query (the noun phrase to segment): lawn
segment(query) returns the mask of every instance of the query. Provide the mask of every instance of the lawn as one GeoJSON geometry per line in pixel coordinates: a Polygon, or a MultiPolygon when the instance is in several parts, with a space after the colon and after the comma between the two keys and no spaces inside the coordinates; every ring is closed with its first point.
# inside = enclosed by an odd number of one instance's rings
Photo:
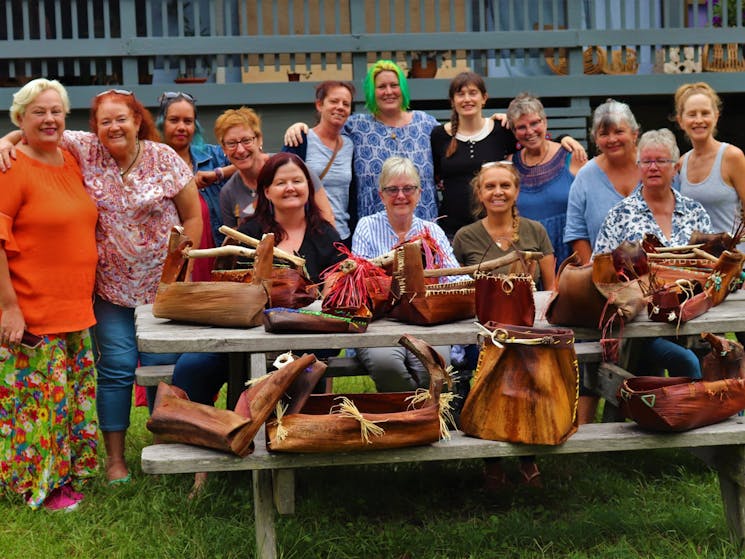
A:
{"type": "MultiPolygon", "coordinates": [[[[716,476],[705,465],[684,451],[659,450],[642,453],[619,453],[547,457],[540,460],[545,489],[518,488],[498,497],[481,492],[481,462],[473,461],[390,466],[341,467],[297,472],[297,514],[277,520],[280,557],[287,559],[322,558],[386,558],[399,559],[440,558],[638,558],[738,557],[738,551],[729,543],[716,476]]],[[[135,409],[126,453],[135,477],[130,485],[109,488],[102,477],[85,489],[86,498],[78,510],[71,513],[32,512],[14,495],[6,494],[0,501],[0,557],[7,559],[64,558],[244,558],[255,555],[250,473],[211,474],[200,497],[188,500],[192,475],[148,476],[139,467],[140,450],[152,440],[144,426],[147,410],[135,409]]],[[[506,468],[514,470],[514,462],[506,461],[506,468]]]]}

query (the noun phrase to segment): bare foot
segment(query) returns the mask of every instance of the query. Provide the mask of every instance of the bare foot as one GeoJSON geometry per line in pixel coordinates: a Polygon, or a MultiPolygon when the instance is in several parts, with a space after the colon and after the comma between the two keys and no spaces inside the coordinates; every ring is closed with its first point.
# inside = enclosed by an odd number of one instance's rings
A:
{"type": "Polygon", "coordinates": [[[195,472],[194,482],[193,486],[188,496],[189,500],[193,499],[199,496],[203,490],[207,479],[207,472],[195,472]]]}

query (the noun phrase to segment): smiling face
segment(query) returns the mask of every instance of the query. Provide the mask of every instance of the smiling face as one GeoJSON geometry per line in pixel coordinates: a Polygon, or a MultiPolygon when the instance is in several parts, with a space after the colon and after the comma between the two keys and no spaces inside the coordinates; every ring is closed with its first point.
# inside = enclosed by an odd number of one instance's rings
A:
{"type": "Polygon", "coordinates": [[[398,219],[413,216],[415,210],[419,202],[421,194],[421,190],[413,179],[406,175],[397,175],[390,178],[386,183],[379,191],[383,204],[390,219],[398,219]],[[410,193],[405,193],[403,189],[407,187],[410,193]],[[398,189],[394,192],[391,192],[386,189],[398,189]]]}
{"type": "Polygon", "coordinates": [[[456,113],[462,118],[464,117],[479,116],[487,100],[487,95],[483,93],[476,85],[470,84],[466,84],[453,94],[451,101],[452,106],[456,113]]]}
{"type": "Polygon", "coordinates": [[[599,150],[608,158],[614,158],[635,157],[636,144],[638,133],[632,132],[632,128],[623,121],[617,124],[612,124],[598,130],[595,138],[595,142],[599,150]]]}
{"type": "Polygon", "coordinates": [[[47,89],[38,94],[34,100],[28,104],[23,115],[19,115],[19,126],[29,146],[35,149],[56,149],[65,129],[65,109],[59,93],[53,89],[47,89]]]}
{"type": "Polygon", "coordinates": [[[109,99],[105,99],[99,106],[96,112],[97,132],[98,137],[104,146],[114,155],[122,155],[130,153],[135,147],[139,130],[140,121],[126,104],[109,99]]]}
{"type": "Polygon", "coordinates": [[[533,113],[531,114],[524,114],[511,123],[516,138],[523,147],[533,150],[539,150],[546,140],[547,125],[545,119],[538,114],[533,113]]]}
{"type": "Polygon", "coordinates": [[[375,99],[380,112],[385,113],[390,113],[402,110],[402,97],[398,77],[395,72],[388,70],[383,70],[376,75],[375,80],[375,99]]]}
{"type": "Polygon", "coordinates": [[[247,171],[253,168],[262,154],[259,147],[261,138],[250,126],[244,125],[238,125],[230,128],[226,131],[222,139],[222,146],[231,163],[240,171],[247,171]]]}
{"type": "Polygon", "coordinates": [[[511,213],[516,201],[519,191],[512,172],[508,169],[498,165],[484,169],[480,174],[477,195],[479,201],[483,206],[488,215],[500,215],[506,212],[511,213]]]}
{"type": "Polygon", "coordinates": [[[321,121],[330,124],[336,128],[340,128],[346,123],[347,119],[351,113],[352,105],[352,96],[350,90],[342,86],[338,86],[329,90],[324,99],[320,101],[316,101],[316,108],[319,113],[321,121]]]}
{"type": "Polygon", "coordinates": [[[697,93],[690,96],[683,105],[682,113],[678,114],[676,118],[679,126],[692,141],[699,140],[705,140],[710,136],[714,135],[716,126],[719,116],[718,112],[710,97],[702,93],[697,93]]]}
{"type": "Polygon", "coordinates": [[[178,152],[188,148],[193,139],[196,129],[196,123],[194,107],[189,101],[183,99],[172,102],[168,107],[163,124],[163,131],[164,141],[178,152]]]}
{"type": "Polygon", "coordinates": [[[292,162],[278,167],[271,183],[265,190],[266,197],[273,204],[275,211],[280,212],[304,207],[309,198],[309,188],[306,176],[301,168],[292,162]]]}
{"type": "Polygon", "coordinates": [[[639,156],[639,164],[641,172],[641,177],[644,188],[653,189],[667,189],[671,188],[673,178],[676,172],[675,163],[668,147],[651,144],[641,150],[639,156]]]}

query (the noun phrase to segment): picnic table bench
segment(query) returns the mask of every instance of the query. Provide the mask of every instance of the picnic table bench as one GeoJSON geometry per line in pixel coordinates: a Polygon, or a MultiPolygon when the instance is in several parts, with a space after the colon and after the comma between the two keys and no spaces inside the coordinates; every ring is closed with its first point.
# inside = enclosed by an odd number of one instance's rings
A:
{"type": "Polygon", "coordinates": [[[253,471],[254,514],[257,556],[266,559],[276,558],[275,510],[280,514],[292,514],[294,510],[294,469],[352,465],[386,464],[535,455],[539,456],[584,453],[631,451],[665,448],[688,448],[717,471],[727,523],[733,540],[741,546],[745,539],[745,418],[735,417],[721,423],[677,434],[662,434],[645,432],[632,423],[597,423],[584,425],[562,445],[554,446],[523,445],[483,440],[466,436],[459,432],[451,432],[451,438],[426,446],[389,450],[315,454],[273,454],[260,447],[251,455],[241,458],[220,452],[182,444],[162,444],[145,447],[142,452],[142,467],[144,472],[154,474],[231,471],[253,471]]]}

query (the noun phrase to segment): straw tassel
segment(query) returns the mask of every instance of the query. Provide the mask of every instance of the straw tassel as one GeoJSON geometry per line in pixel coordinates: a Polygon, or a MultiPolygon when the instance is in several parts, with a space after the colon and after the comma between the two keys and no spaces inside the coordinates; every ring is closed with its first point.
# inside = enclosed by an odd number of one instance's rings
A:
{"type": "Polygon", "coordinates": [[[288,434],[288,429],[282,425],[282,420],[287,409],[287,405],[286,405],[281,402],[277,402],[276,409],[276,417],[277,427],[275,437],[276,441],[280,442],[284,441],[288,434]]]}
{"type": "Polygon", "coordinates": [[[385,432],[383,428],[376,424],[377,422],[366,419],[358,409],[352,400],[346,397],[340,397],[341,402],[335,408],[331,413],[338,413],[344,417],[356,419],[360,424],[361,438],[368,444],[373,444],[370,440],[370,435],[378,437],[382,436],[385,432]]]}
{"type": "Polygon", "coordinates": [[[440,394],[439,401],[439,413],[440,439],[451,440],[449,425],[456,427],[455,420],[452,413],[451,404],[453,400],[459,396],[450,392],[444,392],[440,394]]]}
{"type": "Polygon", "coordinates": [[[260,377],[249,379],[249,380],[245,382],[245,386],[252,386],[261,382],[262,382],[270,377],[273,373],[274,372],[270,372],[260,377]]]}

